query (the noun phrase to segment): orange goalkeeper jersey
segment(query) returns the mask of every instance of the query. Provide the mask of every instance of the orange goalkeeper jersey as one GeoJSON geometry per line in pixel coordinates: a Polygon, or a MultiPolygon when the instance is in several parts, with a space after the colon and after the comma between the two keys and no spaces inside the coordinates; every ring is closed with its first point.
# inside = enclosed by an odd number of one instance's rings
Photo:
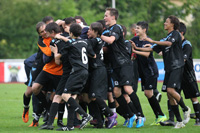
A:
{"type": "MultiPolygon", "coordinates": [[[[55,59],[52,59],[48,64],[47,62],[43,68],[43,70],[51,74],[56,75],[61,75],[63,74],[62,63],[61,65],[57,65],[55,62],[55,59]]],[[[46,56],[51,56],[51,50],[49,46],[50,46],[50,43],[52,39],[50,38],[44,38],[40,37],[38,42],[38,46],[41,50],[46,56]]]]}

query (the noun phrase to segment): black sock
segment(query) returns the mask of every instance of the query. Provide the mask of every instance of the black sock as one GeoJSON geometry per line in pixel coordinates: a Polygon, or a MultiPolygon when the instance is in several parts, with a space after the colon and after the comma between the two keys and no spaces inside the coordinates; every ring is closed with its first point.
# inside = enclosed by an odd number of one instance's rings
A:
{"type": "Polygon", "coordinates": [[[88,105],[89,114],[94,117],[93,118],[94,120],[95,118],[94,114],[95,115],[94,107],[93,103],[95,103],[95,101],[91,101],[88,105]]]}
{"type": "Polygon", "coordinates": [[[98,123],[98,125],[103,125],[103,122],[100,109],[99,108],[95,101],[91,101],[88,105],[89,106],[90,105],[93,109],[94,113],[94,117],[93,118],[97,119],[98,123]]]}
{"type": "Polygon", "coordinates": [[[65,103],[60,103],[58,109],[58,117],[57,122],[62,122],[65,108],[65,103]]]}
{"type": "Polygon", "coordinates": [[[193,102],[193,107],[195,112],[196,118],[200,119],[200,105],[198,101],[198,103],[196,102],[197,103],[193,102]]]}
{"type": "Polygon", "coordinates": [[[180,100],[178,103],[181,107],[183,111],[183,112],[188,111],[188,109],[184,102],[183,101],[182,96],[180,100]]]}
{"type": "Polygon", "coordinates": [[[85,102],[80,102],[79,104],[86,113],[87,111],[87,103],[85,102]]]}
{"type": "Polygon", "coordinates": [[[168,105],[167,103],[168,107],[169,117],[169,120],[174,121],[174,113],[169,102],[169,100],[167,101],[168,105]]]}
{"type": "Polygon", "coordinates": [[[136,115],[143,117],[144,117],[144,116],[140,102],[138,97],[135,92],[131,93],[129,96],[131,99],[138,112],[138,114],[136,115]]]}
{"type": "Polygon", "coordinates": [[[50,114],[48,122],[48,125],[53,125],[56,114],[58,110],[59,104],[55,102],[51,104],[50,110],[50,114]]]}
{"type": "Polygon", "coordinates": [[[125,121],[126,120],[130,117],[128,117],[129,115],[125,113],[124,109],[120,106],[119,105],[116,109],[116,111],[120,116],[124,117],[125,121]]]}
{"type": "Polygon", "coordinates": [[[171,105],[171,107],[175,115],[178,122],[182,122],[182,118],[181,118],[179,110],[178,105],[171,105]]]}
{"type": "Polygon", "coordinates": [[[122,114],[127,114],[127,117],[130,118],[134,115],[128,105],[123,95],[121,95],[117,98],[116,99],[119,104],[119,107],[120,105],[122,109],[123,107],[124,113],[122,114]]]}
{"type": "Polygon", "coordinates": [[[113,115],[113,113],[106,104],[103,99],[99,98],[96,98],[95,102],[97,103],[103,114],[107,117],[109,117],[113,115]]]}
{"type": "Polygon", "coordinates": [[[112,112],[116,112],[116,106],[115,101],[111,102],[108,102],[108,106],[112,112]]]}
{"type": "Polygon", "coordinates": [[[25,93],[24,92],[23,98],[24,108],[29,108],[29,105],[31,97],[26,97],[25,93]]]}
{"type": "Polygon", "coordinates": [[[48,104],[46,98],[46,96],[40,91],[41,92],[37,95],[35,95],[41,103],[42,106],[46,109],[48,105],[46,104],[48,104]]]}
{"type": "Polygon", "coordinates": [[[87,114],[82,108],[75,100],[76,99],[74,99],[71,97],[70,97],[67,103],[76,111],[74,112],[77,112],[83,117],[81,118],[86,117],[89,116],[87,114]]]}
{"type": "Polygon", "coordinates": [[[71,106],[69,106],[66,102],[68,112],[67,125],[67,127],[71,127],[69,128],[73,127],[74,124],[75,112],[74,108],[71,106]]]}
{"type": "Polygon", "coordinates": [[[157,119],[159,114],[160,115],[164,116],[164,115],[160,107],[159,103],[154,95],[152,97],[148,99],[149,102],[153,110],[155,115],[156,115],[156,117],[157,119]]]}
{"type": "Polygon", "coordinates": [[[37,118],[35,118],[38,122],[41,115],[44,110],[43,106],[41,102],[39,102],[38,105],[37,109],[35,113],[37,118]]]}
{"type": "Polygon", "coordinates": [[[128,105],[133,113],[136,114],[138,114],[138,112],[134,105],[132,101],[131,100],[128,104],[128,105]]]}
{"type": "Polygon", "coordinates": [[[153,95],[156,97],[158,95],[159,91],[157,89],[153,89],[153,95]]]}

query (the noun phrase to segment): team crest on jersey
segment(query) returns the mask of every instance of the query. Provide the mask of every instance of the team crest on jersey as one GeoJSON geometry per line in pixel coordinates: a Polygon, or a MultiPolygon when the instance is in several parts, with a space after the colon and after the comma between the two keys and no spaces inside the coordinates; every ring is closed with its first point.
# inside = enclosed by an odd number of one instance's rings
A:
{"type": "Polygon", "coordinates": [[[172,38],[172,42],[175,42],[175,40],[176,39],[172,38]]]}
{"type": "Polygon", "coordinates": [[[92,93],[92,97],[95,97],[95,93],[92,93]]]}
{"type": "Polygon", "coordinates": [[[129,81],[126,81],[126,84],[129,84],[129,81]]]}
{"type": "Polygon", "coordinates": [[[115,85],[119,85],[119,82],[117,81],[114,82],[115,85]]]}

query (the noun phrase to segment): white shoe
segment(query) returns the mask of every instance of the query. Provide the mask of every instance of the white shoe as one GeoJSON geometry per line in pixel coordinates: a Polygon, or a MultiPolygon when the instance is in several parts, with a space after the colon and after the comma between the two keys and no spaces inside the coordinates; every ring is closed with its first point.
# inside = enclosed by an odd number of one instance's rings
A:
{"type": "Polygon", "coordinates": [[[190,118],[191,109],[187,106],[188,110],[189,111],[185,111],[184,114],[184,118],[183,123],[186,124],[189,122],[190,118]]]}
{"type": "Polygon", "coordinates": [[[178,122],[176,123],[174,128],[177,129],[185,127],[186,126],[182,123],[184,122],[178,122]]]}

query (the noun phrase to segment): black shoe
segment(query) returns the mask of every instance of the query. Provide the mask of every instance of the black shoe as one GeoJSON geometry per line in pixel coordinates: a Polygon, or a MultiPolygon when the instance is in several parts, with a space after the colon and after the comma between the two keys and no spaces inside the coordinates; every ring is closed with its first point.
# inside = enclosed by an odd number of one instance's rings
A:
{"type": "Polygon", "coordinates": [[[43,126],[42,126],[38,129],[43,130],[44,129],[49,130],[53,130],[55,128],[51,125],[45,125],[43,126]]]}
{"type": "Polygon", "coordinates": [[[58,127],[64,127],[65,126],[62,121],[58,121],[57,124],[58,127]]]}
{"type": "Polygon", "coordinates": [[[200,120],[197,118],[195,123],[194,126],[200,126],[200,120]]]}
{"type": "Polygon", "coordinates": [[[74,130],[74,127],[68,128],[70,127],[64,126],[62,127],[61,127],[55,130],[58,131],[69,131],[74,130]]]}
{"type": "Polygon", "coordinates": [[[161,124],[159,125],[166,126],[175,126],[175,122],[171,120],[167,120],[159,123],[161,124]]]}
{"type": "Polygon", "coordinates": [[[85,118],[84,119],[82,123],[83,124],[81,124],[79,129],[83,129],[87,124],[89,122],[94,118],[92,116],[88,114],[89,115],[85,118]]]}
{"type": "Polygon", "coordinates": [[[190,118],[192,119],[196,119],[196,114],[194,113],[192,114],[190,114],[190,118]]]}

